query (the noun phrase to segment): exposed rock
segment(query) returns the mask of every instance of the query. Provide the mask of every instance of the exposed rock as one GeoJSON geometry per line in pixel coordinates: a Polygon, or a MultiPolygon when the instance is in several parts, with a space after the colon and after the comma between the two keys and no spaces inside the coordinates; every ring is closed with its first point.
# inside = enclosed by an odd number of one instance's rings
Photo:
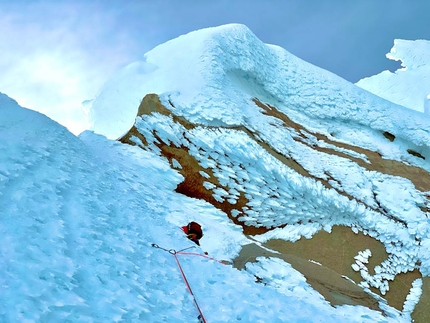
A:
{"type": "Polygon", "coordinates": [[[242,251],[234,261],[234,266],[239,269],[243,269],[248,262],[255,262],[257,257],[263,256],[268,257],[274,257],[282,259],[292,265],[292,267],[303,274],[306,278],[307,282],[325,298],[332,306],[339,305],[359,305],[368,307],[372,309],[382,311],[379,307],[378,300],[367,293],[360,287],[348,280],[344,278],[338,273],[326,266],[316,264],[306,259],[287,252],[277,253],[273,253],[254,244],[250,244],[243,247],[242,251]]]}

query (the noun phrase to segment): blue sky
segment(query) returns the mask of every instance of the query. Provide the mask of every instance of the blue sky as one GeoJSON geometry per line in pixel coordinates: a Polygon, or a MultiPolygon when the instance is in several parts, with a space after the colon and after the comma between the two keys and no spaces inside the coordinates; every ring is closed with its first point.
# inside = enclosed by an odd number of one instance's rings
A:
{"type": "Polygon", "coordinates": [[[190,0],[112,1],[0,1],[0,73],[0,91],[16,99],[21,105],[42,112],[76,132],[83,130],[85,117],[81,108],[81,102],[94,97],[102,84],[121,68],[133,61],[141,59],[144,53],[159,44],[193,30],[233,22],[246,24],[263,42],[279,45],[299,57],[313,64],[328,70],[352,82],[388,69],[394,70],[400,65],[385,58],[385,54],[391,49],[394,39],[430,39],[427,14],[430,10],[430,2],[423,0],[410,1],[404,0],[379,1],[375,0],[348,1],[338,0],[303,0],[229,1],[225,0],[205,1],[190,0]]]}

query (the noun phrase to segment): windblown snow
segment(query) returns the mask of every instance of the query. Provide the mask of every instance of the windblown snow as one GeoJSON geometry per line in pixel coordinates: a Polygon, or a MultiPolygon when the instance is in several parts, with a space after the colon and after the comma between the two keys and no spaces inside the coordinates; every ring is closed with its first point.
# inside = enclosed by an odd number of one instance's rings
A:
{"type": "MultiPolygon", "coordinates": [[[[187,197],[174,191],[183,178],[159,153],[155,143],[159,140],[186,147],[195,158],[231,190],[227,191],[205,183],[216,199],[234,204],[240,192],[246,192],[252,205],[237,214],[247,225],[291,224],[303,218],[312,220],[310,224],[288,225],[253,238],[262,242],[274,237],[292,241],[338,224],[364,230],[384,243],[392,256],[370,276],[365,265],[370,254],[365,250],[357,256],[353,266],[363,276],[363,285],[386,289],[386,281],[395,274],[418,267],[426,277],[430,272],[429,239],[430,222],[421,208],[426,204],[426,195],[416,189],[409,180],[367,170],[337,156],[321,157],[293,140],[294,134],[281,129],[279,120],[263,114],[252,98],[274,106],[295,121],[340,142],[350,143],[379,152],[383,157],[401,161],[429,170],[430,118],[380,98],[328,72],[306,63],[279,47],[262,43],[246,26],[227,25],[193,32],[158,46],[107,82],[93,102],[91,111],[94,133],[88,131],[76,137],[47,117],[21,107],[6,95],[0,94],[0,208],[2,216],[0,254],[0,320],[9,322],[196,322],[198,313],[172,253],[152,247],[153,243],[170,251],[193,247],[178,227],[198,217],[203,227],[202,249],[215,259],[232,260],[249,240],[224,213],[204,201],[187,197]],[[319,183],[296,173],[262,150],[240,127],[252,130],[264,141],[298,161],[314,176],[331,176],[334,189],[328,190],[319,183]],[[172,112],[198,126],[189,131],[169,117],[157,113],[136,118],[138,107],[144,95],[155,92],[172,112]],[[113,141],[128,132],[134,123],[149,143],[147,150],[113,141]],[[376,191],[379,202],[396,221],[337,193],[338,188],[374,207],[376,191]],[[419,152],[426,160],[407,154],[407,147],[419,152]],[[381,132],[388,132],[396,136],[394,142],[386,141],[381,132]],[[228,152],[228,161],[219,151],[228,152]]],[[[277,259],[263,258],[241,271],[205,257],[177,255],[207,322],[408,322],[421,292],[421,280],[415,282],[402,313],[386,305],[385,314],[359,306],[331,306],[310,287],[303,276],[286,263],[277,259]],[[256,284],[255,275],[263,279],[264,284],[256,284]]],[[[307,144],[329,145],[308,134],[307,144]]],[[[345,153],[366,161],[365,156],[343,149],[345,153]]],[[[183,167],[175,160],[175,169],[183,167]]]]}

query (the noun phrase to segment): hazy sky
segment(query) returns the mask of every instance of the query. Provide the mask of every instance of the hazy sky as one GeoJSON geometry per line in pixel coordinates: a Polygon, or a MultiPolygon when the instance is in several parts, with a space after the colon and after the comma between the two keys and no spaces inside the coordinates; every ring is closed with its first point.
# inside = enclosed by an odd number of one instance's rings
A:
{"type": "Polygon", "coordinates": [[[430,39],[430,1],[426,0],[213,0],[102,0],[44,1],[0,0],[0,91],[17,100],[22,106],[42,112],[77,133],[84,129],[85,116],[81,107],[81,102],[94,97],[102,85],[117,71],[129,63],[141,59],[144,53],[159,44],[193,30],[228,23],[244,23],[264,42],[279,45],[302,59],[332,72],[354,83],[364,77],[373,75],[387,69],[394,70],[400,65],[384,57],[391,49],[394,39],[430,39]]]}

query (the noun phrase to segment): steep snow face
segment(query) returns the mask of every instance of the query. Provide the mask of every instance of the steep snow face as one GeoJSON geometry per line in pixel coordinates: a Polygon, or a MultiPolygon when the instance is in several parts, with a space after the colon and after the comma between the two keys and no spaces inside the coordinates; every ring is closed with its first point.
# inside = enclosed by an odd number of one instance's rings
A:
{"type": "MultiPolygon", "coordinates": [[[[175,101],[175,114],[184,116],[192,122],[216,126],[241,126],[252,108],[251,98],[257,97],[262,101],[272,104],[282,111],[287,110],[300,112],[312,119],[334,119],[360,124],[374,129],[387,131],[397,136],[411,141],[417,145],[428,145],[430,141],[430,119],[389,102],[361,89],[337,76],[301,60],[280,47],[263,44],[246,26],[233,24],[193,32],[179,37],[157,47],[145,54],[144,61],[131,64],[123,70],[103,87],[93,103],[91,110],[91,115],[94,131],[103,134],[109,138],[118,138],[127,132],[133,124],[138,104],[147,93],[155,93],[175,101]],[[420,133],[410,130],[420,128],[420,133]]],[[[314,126],[319,128],[317,120],[314,126]]]]}
{"type": "Polygon", "coordinates": [[[401,61],[402,68],[393,73],[389,71],[384,71],[381,73],[361,80],[356,83],[358,86],[395,103],[416,111],[425,112],[428,116],[430,112],[429,98],[430,92],[430,41],[424,40],[418,40],[412,41],[408,40],[396,39],[391,50],[386,56],[389,59],[396,61],[401,61]]]}
{"type": "MultiPolygon", "coordinates": [[[[240,246],[248,241],[241,232],[241,228],[229,222],[224,214],[207,203],[178,194],[172,191],[182,179],[165,161],[148,152],[86,132],[77,138],[61,126],[39,113],[19,107],[14,100],[0,93],[0,286],[0,322],[196,322],[198,312],[171,253],[152,247],[152,243],[178,250],[195,245],[185,238],[178,226],[197,217],[206,231],[201,245],[218,259],[230,259],[236,255],[240,246]]],[[[267,259],[249,269],[251,274],[200,256],[178,255],[184,271],[202,310],[208,322],[286,322],[307,322],[311,320],[329,322],[407,322],[395,310],[387,317],[363,307],[347,306],[332,307],[312,291],[303,276],[294,271],[288,264],[267,259]],[[261,274],[267,282],[273,276],[286,279],[289,283],[266,285],[255,283],[254,273],[261,274]]]]}

